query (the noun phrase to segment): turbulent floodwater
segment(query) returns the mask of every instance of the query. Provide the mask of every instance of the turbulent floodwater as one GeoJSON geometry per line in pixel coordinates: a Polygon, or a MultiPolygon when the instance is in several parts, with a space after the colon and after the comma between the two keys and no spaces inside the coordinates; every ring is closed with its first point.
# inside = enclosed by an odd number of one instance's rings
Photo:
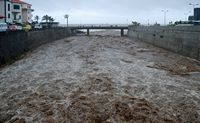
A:
{"type": "Polygon", "coordinates": [[[53,123],[75,123],[79,122],[98,123],[104,122],[108,123],[135,122],[147,122],[160,123],[165,122],[170,123],[189,122],[200,123],[200,62],[195,60],[184,57],[153,46],[123,37],[116,35],[112,35],[114,32],[98,32],[99,36],[94,33],[90,36],[75,36],[44,45],[27,54],[27,56],[13,64],[0,69],[0,122],[20,123],[25,122],[30,123],[34,122],[53,123]]]}

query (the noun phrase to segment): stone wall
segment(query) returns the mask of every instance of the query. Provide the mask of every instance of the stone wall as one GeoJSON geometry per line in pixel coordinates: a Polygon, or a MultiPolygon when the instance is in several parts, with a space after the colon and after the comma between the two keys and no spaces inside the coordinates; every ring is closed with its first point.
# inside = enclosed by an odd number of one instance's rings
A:
{"type": "Polygon", "coordinates": [[[70,36],[70,30],[66,28],[53,28],[55,29],[50,29],[34,31],[26,32],[23,31],[7,32],[0,33],[0,64],[4,64],[8,61],[14,59],[25,52],[37,47],[43,44],[60,39],[70,36]]]}
{"type": "Polygon", "coordinates": [[[129,26],[128,36],[131,38],[146,42],[154,45],[180,54],[186,56],[200,60],[200,27],[198,26],[194,27],[158,27],[154,26],[150,27],[140,26],[137,27],[133,26],[129,26]]]}

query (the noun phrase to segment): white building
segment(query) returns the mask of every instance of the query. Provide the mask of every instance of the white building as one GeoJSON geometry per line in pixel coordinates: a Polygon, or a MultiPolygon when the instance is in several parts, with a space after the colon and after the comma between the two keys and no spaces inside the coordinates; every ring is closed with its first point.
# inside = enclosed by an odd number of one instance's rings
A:
{"type": "Polygon", "coordinates": [[[31,7],[32,5],[21,1],[22,9],[22,22],[24,23],[29,22],[27,23],[32,23],[32,16],[33,18],[32,12],[35,10],[31,9],[31,7]]]}
{"type": "Polygon", "coordinates": [[[22,23],[22,6],[19,2],[18,0],[11,0],[12,5],[11,9],[12,7],[11,11],[12,15],[12,18],[11,18],[14,24],[15,23],[22,23]]]}
{"type": "Polygon", "coordinates": [[[29,4],[19,0],[0,0],[0,22],[13,23],[24,23],[28,22],[31,23],[31,21],[33,9],[31,9],[31,4],[29,4]]]}
{"type": "Polygon", "coordinates": [[[0,22],[3,22],[12,23],[12,11],[11,13],[12,9],[12,4],[10,0],[0,0],[0,15],[2,18],[1,17],[0,22]]]}

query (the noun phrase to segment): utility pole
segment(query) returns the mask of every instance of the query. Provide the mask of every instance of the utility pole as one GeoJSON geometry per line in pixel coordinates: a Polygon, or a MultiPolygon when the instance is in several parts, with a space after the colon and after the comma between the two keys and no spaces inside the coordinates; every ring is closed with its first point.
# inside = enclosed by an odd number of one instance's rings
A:
{"type": "MultiPolygon", "coordinates": [[[[194,15],[195,10],[194,12],[195,6],[196,6],[200,5],[198,4],[194,3],[196,4],[190,3],[188,4],[193,7],[193,17],[194,15]]],[[[193,20],[194,22],[194,19],[193,20]]]]}
{"type": "Polygon", "coordinates": [[[187,15],[189,14],[185,13],[184,12],[185,17],[185,21],[187,21],[187,15]]]}
{"type": "Polygon", "coordinates": [[[169,10],[162,10],[162,11],[164,14],[164,24],[166,27],[166,15],[168,11],[169,10]]]}
{"type": "Polygon", "coordinates": [[[185,21],[189,20],[188,19],[188,14],[192,13],[191,12],[190,10],[188,13],[184,13],[185,17],[185,21]]]}
{"type": "Polygon", "coordinates": [[[193,8],[193,12],[195,7],[196,6],[200,5],[198,4],[189,3],[189,6],[190,4],[193,8]]]}

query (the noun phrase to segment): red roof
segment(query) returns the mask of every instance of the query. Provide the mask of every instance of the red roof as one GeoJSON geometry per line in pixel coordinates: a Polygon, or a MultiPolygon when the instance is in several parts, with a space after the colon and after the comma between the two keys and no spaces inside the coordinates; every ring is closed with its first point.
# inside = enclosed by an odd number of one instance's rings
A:
{"type": "Polygon", "coordinates": [[[20,0],[11,0],[12,4],[13,3],[25,4],[32,5],[30,4],[20,0]]]}

